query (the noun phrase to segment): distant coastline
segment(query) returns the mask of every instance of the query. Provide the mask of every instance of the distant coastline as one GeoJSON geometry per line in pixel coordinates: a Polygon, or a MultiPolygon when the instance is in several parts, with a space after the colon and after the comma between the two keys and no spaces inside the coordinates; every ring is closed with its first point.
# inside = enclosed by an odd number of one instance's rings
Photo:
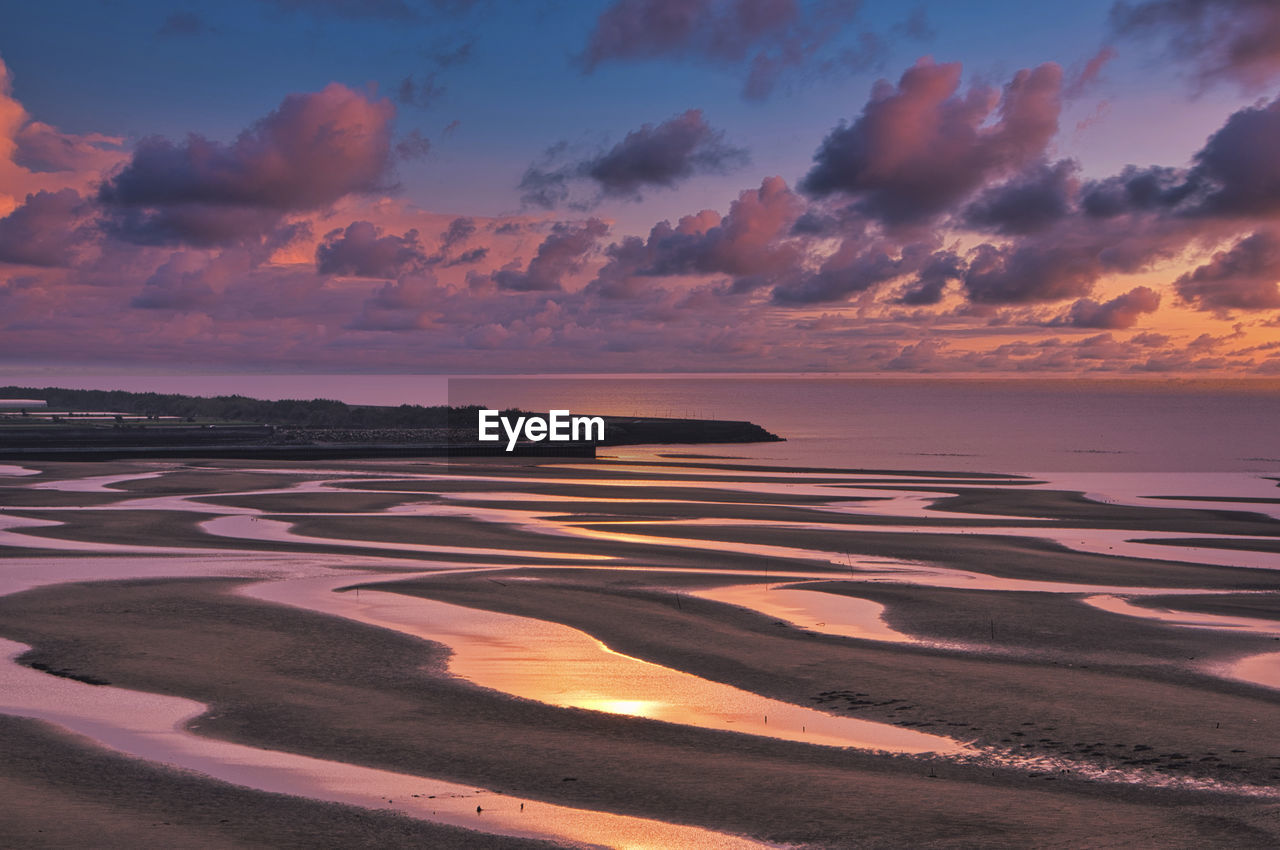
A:
{"type": "MultiPolygon", "coordinates": [[[[269,401],[236,395],[211,397],[150,393],[9,386],[0,388],[0,399],[42,400],[44,407],[0,411],[0,459],[95,460],[194,456],[299,460],[494,455],[505,451],[477,439],[476,422],[481,406],[355,405],[328,399],[269,401]]],[[[751,422],[713,419],[607,416],[603,441],[559,443],[519,442],[511,455],[593,457],[597,445],[732,443],[781,441],[780,437],[751,422]]]]}

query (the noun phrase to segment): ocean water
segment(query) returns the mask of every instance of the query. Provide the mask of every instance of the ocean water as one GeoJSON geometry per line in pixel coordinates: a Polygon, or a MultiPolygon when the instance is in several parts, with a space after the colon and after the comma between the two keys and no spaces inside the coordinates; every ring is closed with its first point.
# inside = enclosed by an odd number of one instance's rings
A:
{"type": "Polygon", "coordinates": [[[757,376],[586,378],[469,378],[450,381],[450,402],[543,410],[553,407],[586,413],[748,419],[787,439],[786,443],[700,447],[693,451],[801,465],[870,468],[1019,472],[1246,472],[1280,474],[1280,382],[1197,383],[1063,380],[879,379],[855,377],[757,376]]]}
{"type": "Polygon", "coordinates": [[[1280,380],[1229,381],[913,378],[813,375],[687,375],[454,377],[401,375],[74,375],[42,373],[0,375],[0,383],[24,386],[55,386],[205,394],[237,393],[260,398],[333,398],[359,404],[473,404],[541,410],[564,408],[576,413],[716,418],[752,421],[787,439],[782,443],[666,449],[662,453],[716,454],[770,463],[861,468],[1019,472],[1245,472],[1280,475],[1280,380]]]}

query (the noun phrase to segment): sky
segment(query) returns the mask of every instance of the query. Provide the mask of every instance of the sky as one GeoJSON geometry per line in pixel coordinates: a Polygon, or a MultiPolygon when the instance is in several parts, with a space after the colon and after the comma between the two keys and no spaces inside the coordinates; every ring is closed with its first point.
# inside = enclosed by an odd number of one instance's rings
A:
{"type": "Polygon", "coordinates": [[[220,4],[58,0],[0,3],[0,369],[453,374],[821,371],[905,374],[1259,376],[1280,374],[1280,5],[1268,0],[1085,0],[1070,4],[767,0],[229,0],[220,4]]]}

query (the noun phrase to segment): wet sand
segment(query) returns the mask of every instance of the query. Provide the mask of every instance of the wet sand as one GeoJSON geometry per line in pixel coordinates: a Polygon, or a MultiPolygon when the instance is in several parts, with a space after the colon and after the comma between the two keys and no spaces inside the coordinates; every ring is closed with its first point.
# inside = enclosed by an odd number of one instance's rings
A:
{"type": "MultiPolygon", "coordinates": [[[[201,736],[396,772],[446,779],[526,798],[779,841],[834,846],[1075,846],[1266,847],[1280,842],[1280,690],[1239,682],[1205,668],[1276,651],[1266,635],[1186,628],[1090,607],[1087,595],[1111,590],[1133,604],[1263,619],[1271,596],[1239,592],[1280,589],[1280,570],[1179,563],[1173,546],[1168,561],[1079,552],[1032,538],[963,533],[964,517],[929,519],[950,533],[910,534],[856,526],[903,524],[900,516],[875,517],[876,498],[833,471],[779,475],[785,469],[555,465],[527,461],[421,465],[386,463],[211,464],[207,471],[176,464],[40,465],[43,475],[0,478],[5,514],[64,524],[16,530],[54,546],[62,539],[90,547],[78,553],[43,550],[39,558],[93,558],[92,543],[205,550],[191,562],[230,569],[251,551],[322,558],[357,569],[348,585],[557,623],[583,631],[616,652],[784,702],[972,743],[976,756],[916,757],[804,743],[525,700],[451,676],[445,646],[342,618],[245,598],[246,579],[186,578],[59,583],[0,597],[0,636],[34,646],[20,663],[57,676],[196,700],[210,707],[190,728],[201,736]],[[881,604],[883,621],[907,641],[837,636],[692,595],[699,588],[781,581],[837,600],[846,595],[881,604]],[[486,567],[376,585],[378,570],[451,568],[486,567]],[[261,511],[216,533],[202,525],[222,511],[261,511]],[[271,539],[250,529],[284,522],[295,538],[271,539]],[[799,529],[784,524],[833,519],[849,528],[799,529]],[[155,473],[159,476],[94,485],[96,476],[155,473]],[[980,586],[946,586],[950,575],[984,576],[980,586]],[[170,496],[194,501],[168,504],[126,501],[170,496]],[[776,558],[750,546],[776,546],[795,555],[776,558]],[[85,490],[35,488],[66,479],[85,490]],[[709,516],[752,524],[692,524],[709,516]],[[606,520],[663,519],[638,527],[606,520]],[[424,543],[458,552],[413,551],[424,543]]],[[[46,827],[65,840],[91,835],[97,817],[135,845],[166,819],[182,844],[277,847],[331,833],[348,845],[524,846],[514,840],[468,832],[469,845],[444,828],[420,820],[252,791],[101,751],[91,743],[0,715],[0,736],[25,742],[0,756],[1,832],[38,847],[46,827]],[[269,827],[251,835],[222,806],[262,818],[269,827]],[[89,765],[118,781],[96,788],[76,766],[89,765]],[[41,766],[32,753],[56,755],[41,766]]],[[[1066,492],[1025,490],[1025,483],[959,476],[982,484],[962,510],[1018,525],[1030,517],[1096,528],[1274,536],[1277,521],[1244,513],[1102,505],[1066,492]]],[[[947,500],[961,497],[940,473],[903,481],[881,473],[863,487],[881,490],[891,482],[947,500]]],[[[0,569],[30,551],[0,548],[0,569]]]]}
{"type": "MultiPolygon", "coordinates": [[[[410,773],[429,765],[434,773],[524,796],[687,822],[787,841],[836,841],[853,828],[871,844],[999,841],[1007,846],[1026,846],[1068,821],[1076,844],[1102,840],[1115,829],[1140,830],[1171,846],[1190,846],[1189,837],[1211,835],[1196,825],[1206,813],[1227,817],[1246,840],[1264,809],[1207,795],[1117,787],[1096,788],[1061,777],[1050,792],[1044,775],[1033,779],[1017,772],[945,764],[929,769],[913,762],[664,724],[647,720],[541,706],[433,675],[444,659],[428,645],[379,630],[232,597],[225,582],[162,582],[65,585],[0,598],[0,616],[8,633],[37,647],[23,662],[103,678],[114,685],[184,696],[212,704],[212,713],[192,724],[199,734],[410,773]],[[901,807],[926,799],[929,805],[904,820],[901,807]]],[[[797,662],[794,647],[777,659],[777,669],[797,662]]]]}
{"type": "Polygon", "coordinates": [[[533,850],[555,846],[544,842],[489,835],[403,817],[391,810],[381,812],[253,791],[104,751],[90,742],[37,721],[0,715],[0,800],[0,834],[8,846],[39,850],[72,847],[135,849],[139,847],[268,848],[316,846],[415,848],[435,846],[533,850]]]}

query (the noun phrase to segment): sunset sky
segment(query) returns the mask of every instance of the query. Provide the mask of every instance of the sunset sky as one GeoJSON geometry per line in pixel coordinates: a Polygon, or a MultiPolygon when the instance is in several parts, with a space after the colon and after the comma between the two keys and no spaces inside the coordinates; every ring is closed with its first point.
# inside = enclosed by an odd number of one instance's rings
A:
{"type": "Polygon", "coordinates": [[[0,72],[0,367],[126,368],[213,371],[517,372],[794,371],[1280,375],[1280,5],[1268,0],[1082,0],[1069,4],[763,0],[236,0],[220,3],[4,2],[0,72]]]}

